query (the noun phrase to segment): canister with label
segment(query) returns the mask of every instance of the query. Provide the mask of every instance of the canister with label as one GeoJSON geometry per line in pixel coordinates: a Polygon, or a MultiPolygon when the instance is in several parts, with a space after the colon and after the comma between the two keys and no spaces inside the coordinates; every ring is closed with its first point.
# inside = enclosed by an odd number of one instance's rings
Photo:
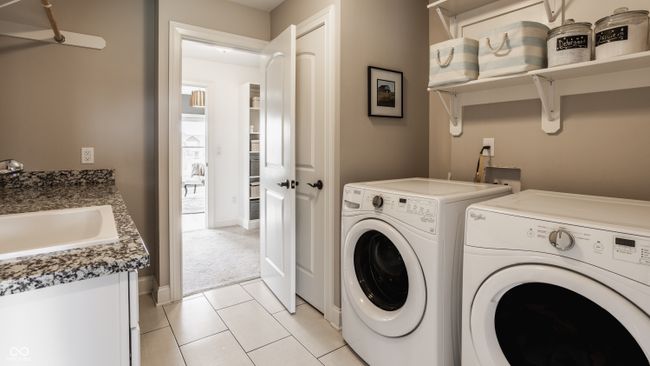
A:
{"type": "Polygon", "coordinates": [[[590,61],[592,53],[592,32],[591,23],[583,22],[576,23],[573,19],[569,19],[563,25],[550,30],[547,38],[548,60],[548,66],[550,67],[581,62],[590,61]]]}
{"type": "Polygon", "coordinates": [[[644,51],[648,50],[648,35],[649,25],[648,10],[643,10],[629,11],[628,8],[620,8],[615,10],[613,15],[598,20],[595,25],[595,49],[596,59],[602,59],[644,51]]]}

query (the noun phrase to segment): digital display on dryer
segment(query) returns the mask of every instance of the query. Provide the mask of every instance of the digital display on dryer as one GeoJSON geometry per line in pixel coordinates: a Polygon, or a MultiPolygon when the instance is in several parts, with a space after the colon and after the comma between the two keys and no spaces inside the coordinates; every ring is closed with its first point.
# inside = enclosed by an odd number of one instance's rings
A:
{"type": "Polygon", "coordinates": [[[628,239],[616,237],[615,239],[615,243],[618,245],[620,245],[630,247],[635,247],[636,245],[636,244],[635,240],[628,239]]]}
{"type": "Polygon", "coordinates": [[[399,203],[403,204],[407,203],[407,199],[405,198],[399,198],[399,203]]]}

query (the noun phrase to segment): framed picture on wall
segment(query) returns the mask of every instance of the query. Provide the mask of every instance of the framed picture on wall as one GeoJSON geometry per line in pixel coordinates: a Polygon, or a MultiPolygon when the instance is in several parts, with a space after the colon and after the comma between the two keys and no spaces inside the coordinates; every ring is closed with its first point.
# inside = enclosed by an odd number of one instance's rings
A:
{"type": "Polygon", "coordinates": [[[370,66],[368,68],[368,115],[374,117],[403,118],[403,72],[370,66]]]}

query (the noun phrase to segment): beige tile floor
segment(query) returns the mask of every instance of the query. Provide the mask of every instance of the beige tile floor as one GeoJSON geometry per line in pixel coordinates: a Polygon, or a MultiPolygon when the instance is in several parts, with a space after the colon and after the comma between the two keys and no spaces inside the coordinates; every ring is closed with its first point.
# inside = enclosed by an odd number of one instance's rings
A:
{"type": "Polygon", "coordinates": [[[243,283],[208,291],[187,297],[179,302],[157,307],[149,295],[140,296],[140,315],[142,366],[201,366],[205,365],[226,366],[252,365],[263,366],[308,366],[312,365],[339,366],[361,366],[365,365],[344,342],[339,331],[333,328],[319,312],[298,297],[296,314],[289,314],[260,279],[243,283]]]}

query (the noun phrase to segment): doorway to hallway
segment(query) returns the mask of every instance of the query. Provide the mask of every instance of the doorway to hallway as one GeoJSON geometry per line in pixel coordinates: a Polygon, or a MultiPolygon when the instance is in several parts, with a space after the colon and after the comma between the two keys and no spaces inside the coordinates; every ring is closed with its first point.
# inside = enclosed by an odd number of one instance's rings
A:
{"type": "MultiPolygon", "coordinates": [[[[337,127],[336,98],[336,33],[334,7],[329,7],[301,23],[291,37],[283,37],[282,53],[265,54],[259,70],[264,70],[270,59],[278,61],[277,66],[283,65],[283,59],[292,65],[283,73],[269,75],[262,87],[282,84],[284,92],[267,99],[264,92],[261,98],[260,124],[268,127],[269,116],[275,117],[279,103],[269,107],[269,102],[280,96],[285,100],[294,99],[293,105],[285,111],[295,111],[300,118],[286,134],[300,140],[305,139],[301,147],[295,145],[295,167],[284,178],[272,179],[268,182],[269,186],[286,186],[286,177],[300,180],[300,189],[293,192],[300,203],[291,204],[292,210],[305,213],[295,225],[303,228],[290,230],[298,239],[291,246],[303,246],[293,250],[292,260],[286,261],[287,265],[294,266],[292,280],[296,282],[297,272],[308,281],[298,280],[302,289],[309,288],[308,282],[313,281],[316,297],[311,299],[332,323],[339,324],[340,311],[336,304],[337,280],[336,261],[338,194],[336,157],[339,151],[335,144],[337,127]],[[308,142],[312,138],[322,139],[323,145],[315,144],[311,150],[308,142]],[[322,155],[321,145],[325,147],[324,160],[322,155]],[[315,112],[318,118],[308,118],[315,112]]],[[[177,102],[181,81],[181,69],[186,69],[181,50],[183,42],[203,40],[208,44],[227,48],[226,53],[231,50],[246,50],[261,53],[269,43],[243,37],[172,22],[169,59],[170,65],[170,116],[179,116],[177,102]]],[[[181,192],[180,182],[170,177],[171,194],[170,237],[170,290],[172,300],[179,300],[183,294],[183,242],[179,211],[179,200],[176,192],[181,192]]],[[[267,236],[279,230],[276,212],[263,205],[271,199],[260,183],[260,265],[271,258],[262,256],[263,249],[268,249],[269,243],[264,238],[265,227],[267,236]]],[[[259,137],[260,152],[259,167],[266,165],[263,152],[274,151],[278,146],[271,144],[260,125],[259,137]]],[[[180,171],[178,155],[172,152],[170,159],[170,172],[180,171]]],[[[181,142],[173,128],[169,131],[172,146],[181,142]]],[[[208,180],[212,180],[215,169],[211,159],[208,180]]],[[[212,202],[210,188],[208,184],[208,203],[212,202]]],[[[268,284],[271,279],[262,275],[264,282],[268,284]]],[[[279,298],[278,291],[271,288],[272,292],[279,298]]],[[[294,284],[290,292],[297,292],[294,284]]],[[[170,120],[170,127],[174,126],[174,120],[170,120]]],[[[245,183],[251,183],[252,175],[245,183]]],[[[270,251],[273,255],[280,252],[270,251]]]]}
{"type": "Polygon", "coordinates": [[[259,231],[254,204],[259,204],[259,194],[254,194],[254,186],[259,180],[259,171],[254,179],[249,177],[252,171],[251,162],[255,154],[259,154],[259,135],[253,135],[259,128],[259,100],[254,101],[252,96],[241,94],[244,86],[258,84],[260,77],[259,65],[260,56],[255,53],[197,41],[183,40],[182,45],[182,77],[183,81],[181,137],[182,177],[180,192],[182,204],[181,220],[182,236],[182,292],[184,296],[257,278],[260,276],[260,248],[259,231]]]}

